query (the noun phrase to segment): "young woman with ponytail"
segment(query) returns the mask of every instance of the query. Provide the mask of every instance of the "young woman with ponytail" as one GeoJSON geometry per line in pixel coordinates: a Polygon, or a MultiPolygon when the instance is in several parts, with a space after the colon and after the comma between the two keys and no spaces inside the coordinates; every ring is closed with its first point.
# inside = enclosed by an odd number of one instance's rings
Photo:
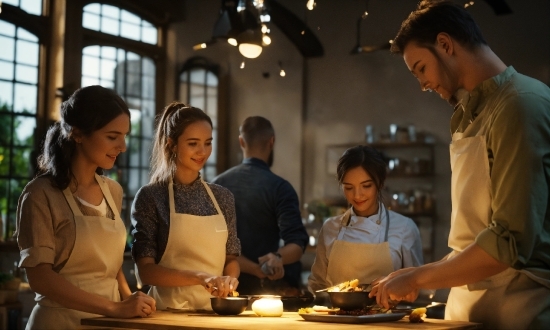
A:
{"type": "Polygon", "coordinates": [[[141,292],[132,294],[121,269],[126,238],[126,230],[119,213],[122,203],[122,188],[118,183],[102,175],[103,170],[112,168],[117,156],[126,150],[125,137],[130,131],[130,113],[124,101],[114,91],[98,86],[89,86],[77,90],[61,107],[61,119],[50,128],[44,143],[43,151],[38,160],[39,174],[24,189],[18,203],[16,235],[21,254],[20,267],[25,268],[30,286],[36,293],[36,303],[27,324],[27,329],[70,329],[81,328],[80,321],[84,318],[102,315],[121,318],[144,317],[155,311],[155,300],[141,292]]]}
{"type": "Polygon", "coordinates": [[[205,309],[211,310],[210,295],[223,297],[237,289],[239,272],[237,257],[240,253],[240,242],[236,234],[236,220],[234,198],[229,190],[218,185],[204,182],[200,174],[212,151],[212,122],[209,116],[201,110],[178,102],[173,102],[166,107],[159,117],[153,148],[150,183],[139,190],[135,197],[132,209],[132,222],[135,227],[132,253],[137,265],[139,276],[143,283],[152,286],[148,294],[156,299],[158,309],[174,308],[205,309]]]}

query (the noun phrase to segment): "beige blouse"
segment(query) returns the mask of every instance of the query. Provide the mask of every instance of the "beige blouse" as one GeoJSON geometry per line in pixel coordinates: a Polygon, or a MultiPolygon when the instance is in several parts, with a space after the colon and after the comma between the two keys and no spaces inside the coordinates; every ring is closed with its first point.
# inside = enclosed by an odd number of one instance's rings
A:
{"type": "MultiPolygon", "coordinates": [[[[76,234],[73,214],[61,190],[53,186],[49,176],[43,176],[33,180],[27,184],[19,198],[17,212],[17,224],[15,236],[19,245],[21,259],[18,267],[34,267],[42,263],[48,263],[53,265],[53,270],[59,272],[68,260],[74,246],[76,234]]],[[[119,213],[122,205],[122,187],[115,181],[102,175],[101,177],[108,186],[119,213]]],[[[77,204],[84,215],[99,215],[98,211],[84,205],[75,197],[77,204]]],[[[114,219],[114,212],[108,207],[107,217],[114,219]]]]}

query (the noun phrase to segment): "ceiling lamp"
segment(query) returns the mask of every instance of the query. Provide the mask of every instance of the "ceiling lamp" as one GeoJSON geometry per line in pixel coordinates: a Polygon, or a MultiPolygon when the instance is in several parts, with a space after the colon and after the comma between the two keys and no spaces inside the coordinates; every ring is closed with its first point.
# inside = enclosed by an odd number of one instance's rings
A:
{"type": "Polygon", "coordinates": [[[263,49],[262,48],[262,34],[259,29],[251,30],[253,29],[248,29],[237,36],[238,48],[240,53],[245,57],[250,58],[254,58],[258,57],[261,53],[263,49]]]}

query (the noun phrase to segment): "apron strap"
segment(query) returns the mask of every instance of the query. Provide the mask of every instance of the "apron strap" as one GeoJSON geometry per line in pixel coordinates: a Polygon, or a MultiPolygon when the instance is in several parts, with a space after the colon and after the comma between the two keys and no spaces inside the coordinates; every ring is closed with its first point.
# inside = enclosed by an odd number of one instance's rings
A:
{"type": "MultiPolygon", "coordinates": [[[[389,212],[385,206],[381,203],[379,203],[380,217],[381,219],[382,217],[382,207],[386,215],[386,226],[385,231],[384,242],[388,242],[388,237],[390,221],[389,212]]],[[[351,221],[351,209],[353,208],[349,208],[342,216],[341,221],[341,226],[339,232],[338,238],[336,239],[341,239],[340,234],[343,228],[348,226],[350,221],[351,221]]]]}
{"type": "Polygon", "coordinates": [[[168,186],[169,200],[169,204],[170,214],[174,214],[176,213],[175,210],[174,193],[173,188],[173,181],[171,177],[169,180],[168,186]]]}
{"type": "Polygon", "coordinates": [[[223,216],[223,214],[218,204],[216,199],[213,194],[207,183],[203,181],[202,177],[201,179],[200,179],[206,189],[206,190],[212,201],[219,215],[223,216]]]}
{"type": "Polygon", "coordinates": [[[75,199],[70,190],[70,189],[69,185],[67,188],[63,190],[63,193],[72,211],[74,216],[83,216],[83,215],[80,209],[76,203],[75,199]]]}
{"type": "Polygon", "coordinates": [[[383,207],[386,214],[386,218],[387,220],[386,224],[385,235],[384,242],[386,242],[388,241],[388,237],[390,222],[389,212],[385,206],[381,203],[380,202],[380,207],[383,207]]]}
{"type": "Polygon", "coordinates": [[[116,221],[120,219],[122,221],[120,214],[113,199],[109,189],[108,187],[101,176],[96,173],[95,177],[106,200],[114,215],[116,221]]]}

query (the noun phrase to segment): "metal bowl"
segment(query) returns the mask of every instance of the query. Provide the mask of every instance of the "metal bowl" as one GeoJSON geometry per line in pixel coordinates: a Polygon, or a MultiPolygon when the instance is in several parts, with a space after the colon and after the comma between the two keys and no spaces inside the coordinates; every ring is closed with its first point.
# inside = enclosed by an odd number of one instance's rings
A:
{"type": "Polygon", "coordinates": [[[345,310],[352,310],[361,309],[368,306],[374,305],[376,302],[376,297],[369,298],[369,292],[361,291],[356,292],[328,292],[332,307],[339,308],[345,310]]]}
{"type": "Polygon", "coordinates": [[[214,311],[215,312],[220,315],[236,315],[240,314],[245,311],[248,305],[249,300],[245,297],[211,297],[211,306],[214,311]]]}

